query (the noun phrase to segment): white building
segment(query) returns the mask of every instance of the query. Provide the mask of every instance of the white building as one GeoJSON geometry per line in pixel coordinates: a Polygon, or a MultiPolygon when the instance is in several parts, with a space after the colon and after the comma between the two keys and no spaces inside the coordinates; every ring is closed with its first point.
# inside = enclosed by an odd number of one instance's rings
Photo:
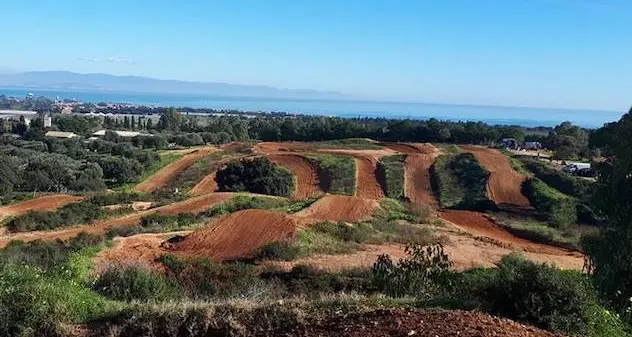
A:
{"type": "Polygon", "coordinates": [[[30,125],[31,120],[36,118],[37,116],[37,112],[33,111],[19,110],[0,110],[0,118],[10,120],[18,120],[21,118],[19,117],[24,117],[25,123],[28,125],[30,125]]]}
{"type": "Polygon", "coordinates": [[[49,131],[44,135],[47,137],[53,137],[57,138],[66,139],[78,137],[80,137],[76,134],[71,132],[53,131],[49,131]]]}
{"type": "Polygon", "coordinates": [[[152,136],[149,134],[145,134],[135,131],[129,131],[109,130],[101,130],[94,132],[92,135],[96,137],[101,137],[105,136],[106,132],[112,132],[116,134],[121,137],[128,138],[132,138],[138,136],[152,136]]]}

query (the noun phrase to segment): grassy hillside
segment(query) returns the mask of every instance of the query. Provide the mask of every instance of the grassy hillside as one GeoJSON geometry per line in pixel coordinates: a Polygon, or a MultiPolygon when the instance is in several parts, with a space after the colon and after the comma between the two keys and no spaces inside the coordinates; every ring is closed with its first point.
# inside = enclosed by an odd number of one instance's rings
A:
{"type": "Polygon", "coordinates": [[[490,201],[487,195],[486,186],[489,174],[480,164],[472,154],[468,153],[462,153],[439,156],[431,168],[432,180],[438,192],[440,205],[446,208],[477,209],[483,209],[489,207],[490,201]]]}
{"type": "Polygon", "coordinates": [[[394,155],[392,156],[383,157],[377,164],[377,178],[386,194],[390,198],[404,198],[404,162],[406,158],[404,155],[394,155]]]}
{"type": "Polygon", "coordinates": [[[307,157],[317,168],[320,182],[320,186],[322,190],[328,193],[349,195],[353,195],[355,190],[356,176],[356,165],[354,159],[350,156],[318,155],[312,155],[307,157]]]}

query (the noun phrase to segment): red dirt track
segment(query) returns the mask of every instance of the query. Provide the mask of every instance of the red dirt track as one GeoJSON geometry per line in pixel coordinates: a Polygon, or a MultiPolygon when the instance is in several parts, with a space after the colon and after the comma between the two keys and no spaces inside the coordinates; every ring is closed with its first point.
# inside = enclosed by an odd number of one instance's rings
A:
{"type": "Polygon", "coordinates": [[[523,182],[528,178],[514,170],[511,165],[508,158],[497,150],[478,146],[471,146],[460,146],[466,151],[472,153],[481,164],[486,169],[491,173],[488,182],[488,193],[491,200],[498,205],[510,205],[528,208],[530,207],[529,201],[521,192],[523,182]]]}
{"type": "Polygon", "coordinates": [[[284,167],[293,172],[296,177],[296,187],[294,195],[294,198],[302,200],[317,196],[324,194],[320,187],[317,170],[305,157],[297,154],[277,154],[275,155],[270,155],[269,159],[276,164],[284,167]]]}
{"type": "Polygon", "coordinates": [[[262,210],[251,209],[236,212],[212,222],[188,235],[182,242],[174,244],[171,249],[177,254],[188,257],[205,257],[215,261],[222,261],[233,260],[251,257],[267,244],[274,242],[287,240],[291,238],[297,229],[297,222],[285,214],[262,210]]]}
{"type": "Polygon", "coordinates": [[[234,193],[213,193],[179,202],[136,213],[126,215],[119,218],[99,221],[93,225],[84,225],[52,231],[37,231],[8,234],[0,237],[0,248],[5,246],[12,240],[32,241],[40,239],[47,240],[61,239],[63,240],[71,238],[83,232],[93,234],[102,234],[113,228],[138,224],[144,216],[156,213],[158,214],[173,215],[190,212],[192,213],[201,212],[234,196],[234,193]]]}
{"type": "Polygon", "coordinates": [[[212,147],[201,148],[191,153],[185,155],[181,158],[170,164],[164,167],[146,180],[137,185],[134,189],[134,191],[139,192],[148,193],[166,185],[168,183],[177,177],[180,172],[204,157],[216,151],[216,148],[212,147]]]}
{"type": "Polygon", "coordinates": [[[213,172],[205,177],[197,184],[187,193],[191,196],[198,196],[206,194],[211,193],[217,190],[217,183],[215,179],[216,177],[216,172],[213,172]]]}
{"type": "Polygon", "coordinates": [[[367,156],[360,156],[356,155],[354,157],[356,164],[356,191],[355,196],[362,198],[374,199],[378,200],[384,198],[385,194],[376,177],[377,159],[367,156]]]}
{"type": "Polygon", "coordinates": [[[322,220],[356,222],[370,219],[374,210],[380,206],[376,200],[355,197],[336,195],[327,195],[317,201],[309,207],[295,214],[296,217],[318,220],[322,220]]]}
{"type": "Polygon", "coordinates": [[[524,239],[515,236],[495,223],[484,214],[472,211],[456,210],[446,210],[440,213],[440,217],[473,234],[482,237],[487,238],[493,242],[508,248],[514,248],[522,250],[526,252],[562,255],[569,255],[581,257],[581,253],[558,247],[537,243],[524,239]]]}
{"type": "Polygon", "coordinates": [[[80,196],[65,195],[61,194],[62,195],[48,195],[0,207],[0,220],[5,217],[10,216],[15,216],[24,214],[30,211],[52,211],[71,203],[80,201],[85,198],[80,196]]]}

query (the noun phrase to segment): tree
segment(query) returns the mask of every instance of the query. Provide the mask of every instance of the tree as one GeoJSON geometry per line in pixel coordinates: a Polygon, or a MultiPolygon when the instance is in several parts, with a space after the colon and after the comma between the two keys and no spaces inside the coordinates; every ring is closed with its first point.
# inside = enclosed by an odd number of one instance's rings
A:
{"type": "Polygon", "coordinates": [[[612,133],[608,139],[612,140],[607,145],[611,150],[612,157],[606,163],[602,163],[598,168],[598,190],[595,200],[595,205],[600,214],[606,218],[606,226],[601,231],[600,236],[587,238],[583,243],[584,248],[589,258],[589,270],[594,275],[594,279],[598,289],[607,301],[623,315],[631,306],[630,300],[632,296],[632,233],[632,150],[632,110],[614,125],[608,126],[612,133]]]}
{"type": "Polygon", "coordinates": [[[22,136],[24,136],[26,133],[28,129],[24,116],[20,116],[19,122],[18,123],[14,123],[12,127],[12,133],[22,136]]]}
{"type": "Polygon", "coordinates": [[[135,116],[132,115],[131,118],[131,129],[134,130],[136,129],[136,123],[135,116]]]}
{"type": "Polygon", "coordinates": [[[130,121],[128,116],[124,116],[123,127],[126,129],[130,128],[130,121]]]}
{"type": "Polygon", "coordinates": [[[150,118],[146,121],[146,125],[145,126],[147,130],[149,130],[153,129],[153,122],[151,118],[150,118]]]}
{"type": "Polygon", "coordinates": [[[170,108],[165,110],[161,116],[159,121],[157,125],[157,129],[162,131],[163,130],[168,130],[173,132],[177,132],[181,129],[183,122],[183,118],[181,114],[174,108],[170,108]]]}
{"type": "Polygon", "coordinates": [[[19,168],[17,164],[14,159],[8,156],[0,155],[0,199],[5,196],[9,194],[13,191],[15,186],[19,184],[20,180],[20,174],[19,168]]]}
{"type": "Polygon", "coordinates": [[[294,182],[292,174],[269,161],[266,157],[259,157],[255,159],[244,159],[237,161],[230,162],[227,166],[219,170],[216,175],[216,179],[220,191],[246,191],[254,193],[283,196],[290,196],[294,187],[294,182]]]}

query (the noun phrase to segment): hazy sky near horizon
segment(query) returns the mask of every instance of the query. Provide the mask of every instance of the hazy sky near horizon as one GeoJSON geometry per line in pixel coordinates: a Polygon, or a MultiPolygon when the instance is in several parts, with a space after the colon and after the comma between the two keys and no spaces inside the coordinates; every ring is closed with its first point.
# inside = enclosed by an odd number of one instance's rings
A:
{"type": "Polygon", "coordinates": [[[0,9],[4,31],[4,46],[0,55],[0,71],[61,70],[144,76],[169,79],[268,85],[284,88],[340,91],[368,99],[386,99],[431,102],[596,109],[627,111],[632,101],[632,1],[626,0],[334,0],[243,0],[239,1],[111,0],[107,1],[63,0],[3,0],[0,9]]]}

